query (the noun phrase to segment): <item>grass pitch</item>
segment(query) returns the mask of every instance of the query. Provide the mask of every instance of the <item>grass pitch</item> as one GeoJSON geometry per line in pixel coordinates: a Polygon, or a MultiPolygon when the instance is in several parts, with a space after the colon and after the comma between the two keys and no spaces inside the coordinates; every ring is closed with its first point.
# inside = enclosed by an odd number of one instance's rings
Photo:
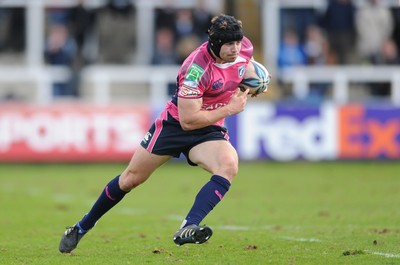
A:
{"type": "Polygon", "coordinates": [[[207,173],[182,163],[170,163],[158,170],[145,184],[128,194],[124,200],[103,217],[94,229],[84,237],[73,254],[59,254],[58,249],[59,240],[66,226],[73,224],[87,212],[107,182],[125,168],[125,164],[0,164],[0,264],[86,264],[239,264],[292,264],[323,265],[352,264],[400,264],[400,163],[369,162],[295,163],[242,163],[239,174],[225,198],[203,222],[214,228],[214,235],[207,243],[200,245],[186,245],[178,247],[173,244],[172,237],[189,209],[198,190],[210,178],[207,173]]]}

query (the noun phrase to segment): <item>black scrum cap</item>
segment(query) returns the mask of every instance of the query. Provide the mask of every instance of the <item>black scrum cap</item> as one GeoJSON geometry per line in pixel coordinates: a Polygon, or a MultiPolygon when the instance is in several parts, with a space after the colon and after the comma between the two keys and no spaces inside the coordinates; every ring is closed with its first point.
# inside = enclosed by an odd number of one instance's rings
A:
{"type": "Polygon", "coordinates": [[[238,41],[242,40],[243,36],[242,27],[241,21],[236,19],[232,16],[224,15],[219,15],[221,16],[214,17],[211,22],[211,26],[208,31],[209,46],[216,56],[220,57],[220,50],[222,45],[229,42],[234,41],[238,41]]]}

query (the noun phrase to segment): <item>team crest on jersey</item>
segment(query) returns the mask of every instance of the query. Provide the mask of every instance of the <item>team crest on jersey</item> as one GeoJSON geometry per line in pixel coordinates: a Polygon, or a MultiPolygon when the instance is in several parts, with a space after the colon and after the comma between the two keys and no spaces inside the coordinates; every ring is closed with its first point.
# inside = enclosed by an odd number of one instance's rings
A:
{"type": "Polygon", "coordinates": [[[238,72],[239,78],[243,78],[244,74],[245,74],[246,66],[247,65],[243,65],[238,68],[238,72]]]}

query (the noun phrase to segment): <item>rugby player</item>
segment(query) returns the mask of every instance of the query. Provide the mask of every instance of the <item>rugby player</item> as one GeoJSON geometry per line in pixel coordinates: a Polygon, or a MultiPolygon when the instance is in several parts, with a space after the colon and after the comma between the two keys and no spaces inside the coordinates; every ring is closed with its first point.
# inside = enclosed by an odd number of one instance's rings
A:
{"type": "Polygon", "coordinates": [[[193,205],[188,212],[179,229],[173,236],[174,243],[179,246],[188,243],[204,243],[212,236],[213,232],[210,226],[201,225],[202,221],[223,198],[230,188],[232,180],[238,174],[238,156],[236,151],[229,141],[228,131],[224,126],[224,118],[242,112],[245,108],[247,100],[248,90],[241,92],[238,86],[242,79],[247,65],[253,56],[253,46],[250,40],[243,35],[242,22],[231,16],[222,14],[213,18],[208,33],[209,39],[192,52],[181,65],[177,78],[176,91],[161,114],[154,122],[131,159],[126,169],[108,183],[88,213],[80,220],[63,233],[59,246],[59,251],[63,253],[69,253],[76,248],[82,237],[93,228],[97,221],[129,192],[146,181],[156,169],[174,157],[179,157],[182,153],[187,159],[188,165],[199,166],[210,173],[211,177],[200,190],[195,198],[193,205]]]}

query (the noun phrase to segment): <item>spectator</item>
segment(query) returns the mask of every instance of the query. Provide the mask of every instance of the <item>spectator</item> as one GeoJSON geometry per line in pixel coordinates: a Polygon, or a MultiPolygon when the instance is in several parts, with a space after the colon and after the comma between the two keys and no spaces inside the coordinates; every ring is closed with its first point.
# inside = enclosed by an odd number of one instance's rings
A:
{"type": "MultiPolygon", "coordinates": [[[[77,54],[77,48],[76,44],[74,40],[69,33],[68,29],[65,25],[61,24],[50,25],[49,33],[45,45],[45,57],[47,62],[51,65],[56,65],[67,66],[71,70],[73,70],[75,61],[77,54]]],[[[53,93],[55,97],[62,96],[78,96],[78,89],[74,81],[75,77],[73,73],[71,79],[66,82],[62,83],[55,83],[53,86],[53,93]]]]}
{"type": "Polygon", "coordinates": [[[94,36],[96,35],[95,30],[96,32],[97,9],[91,8],[85,5],[86,0],[79,0],[77,5],[71,8],[69,14],[69,24],[71,28],[71,33],[77,43],[79,59],[80,63],[83,65],[89,64],[94,62],[98,56],[96,47],[98,46],[95,44],[98,40],[94,36]]]}
{"type": "Polygon", "coordinates": [[[306,29],[305,37],[305,41],[304,45],[307,58],[307,63],[311,65],[323,65],[328,64],[329,60],[329,45],[326,38],[319,27],[315,25],[309,25],[306,29]]]}
{"type": "Polygon", "coordinates": [[[48,9],[49,19],[49,23],[52,24],[64,25],[68,25],[69,21],[69,13],[67,9],[65,8],[61,8],[61,7],[59,8],[50,8],[48,9]]]}
{"type": "Polygon", "coordinates": [[[400,6],[398,7],[394,7],[390,10],[392,10],[392,16],[393,20],[394,28],[392,35],[392,39],[393,39],[397,47],[397,50],[400,50],[400,6]]]}
{"type": "Polygon", "coordinates": [[[167,63],[171,63],[171,57],[175,56],[175,63],[181,63],[183,59],[199,45],[201,41],[206,41],[207,36],[207,32],[212,15],[205,10],[204,3],[200,2],[197,9],[194,10],[185,8],[183,9],[174,9],[171,5],[163,9],[156,9],[155,24],[156,27],[155,32],[155,54],[152,62],[158,64],[164,61],[167,63]],[[170,51],[166,52],[169,48],[171,40],[171,35],[171,31],[173,39],[172,43],[174,51],[173,53],[170,51]],[[168,35],[164,41],[158,34],[165,35],[167,34],[167,29],[169,29],[168,35]],[[166,56],[168,58],[161,59],[166,56]]]}
{"type": "Polygon", "coordinates": [[[26,25],[25,20],[25,8],[19,7],[15,7],[11,8],[0,8],[0,51],[3,50],[10,52],[20,53],[24,51],[25,47],[25,29],[26,25]]]}
{"type": "Polygon", "coordinates": [[[283,67],[301,65],[305,65],[307,62],[307,58],[304,49],[303,45],[300,44],[299,38],[295,30],[288,30],[284,31],[282,41],[280,45],[278,56],[278,66],[283,67]]]}
{"type": "Polygon", "coordinates": [[[321,26],[326,30],[328,41],[330,45],[330,53],[332,53],[335,63],[342,64],[346,64],[350,63],[351,59],[350,55],[353,53],[355,40],[355,21],[354,23],[356,9],[352,1],[353,0],[329,0],[327,8],[321,19],[321,26]]]}
{"type": "MultiPolygon", "coordinates": [[[[325,65],[330,63],[329,50],[329,45],[326,38],[319,27],[315,25],[309,25],[306,30],[304,48],[305,46],[305,53],[307,57],[307,64],[312,65],[325,65]]],[[[326,96],[329,85],[325,83],[316,83],[314,84],[310,84],[310,89],[309,100],[313,100],[319,103],[326,96]]]]}
{"type": "Polygon", "coordinates": [[[193,17],[192,10],[188,9],[177,9],[175,15],[175,22],[174,27],[176,35],[176,40],[178,41],[181,39],[194,33],[194,21],[193,17]]]}
{"type": "Polygon", "coordinates": [[[100,11],[98,15],[99,49],[100,61],[105,63],[116,64],[129,64],[133,62],[136,43],[136,11],[135,7],[130,0],[108,0],[105,8],[100,11]]]}
{"type": "Polygon", "coordinates": [[[156,29],[155,48],[155,52],[154,50],[153,56],[152,63],[158,65],[163,64],[161,65],[170,64],[176,64],[178,63],[174,42],[174,34],[170,28],[164,27],[157,30],[156,29]]]}
{"type": "MultiPolygon", "coordinates": [[[[379,52],[373,57],[372,62],[376,65],[400,65],[400,59],[399,52],[395,43],[394,39],[386,39],[383,44],[379,52]]],[[[370,88],[371,95],[380,97],[385,96],[389,96],[390,92],[390,83],[386,82],[382,83],[378,83],[372,84],[371,83],[370,88]]]]}
{"type": "Polygon", "coordinates": [[[389,38],[384,41],[384,42],[378,54],[374,57],[372,62],[377,65],[400,65],[400,61],[399,52],[396,45],[394,40],[390,38],[389,38]]]}
{"type": "Polygon", "coordinates": [[[372,63],[373,58],[377,56],[380,52],[383,44],[387,39],[391,37],[393,30],[393,18],[390,9],[382,5],[381,0],[369,0],[366,4],[358,9],[355,16],[357,35],[357,44],[358,52],[362,60],[368,63],[372,63]]]}
{"type": "Polygon", "coordinates": [[[162,27],[169,28],[173,30],[175,26],[175,16],[176,10],[173,6],[171,2],[168,2],[164,8],[156,8],[155,11],[155,26],[157,29],[162,27]]]}
{"type": "Polygon", "coordinates": [[[208,35],[207,31],[211,25],[210,21],[214,15],[206,9],[205,2],[204,0],[197,0],[197,5],[193,12],[194,28],[194,32],[198,37],[200,42],[203,42],[208,40],[208,35]]]}
{"type": "MultiPolygon", "coordinates": [[[[304,49],[299,40],[299,36],[297,35],[296,31],[291,29],[287,29],[283,34],[281,42],[279,48],[277,62],[278,66],[283,70],[287,67],[305,65],[307,62],[307,58],[304,49]]],[[[284,83],[280,83],[281,87],[280,92],[283,97],[289,96],[291,94],[290,90],[291,90],[290,86],[286,86],[284,83]]],[[[282,80],[278,79],[278,83],[282,80]]]]}
{"type": "Polygon", "coordinates": [[[300,42],[302,42],[306,39],[305,33],[308,26],[312,25],[317,23],[317,15],[315,9],[311,8],[282,8],[280,11],[280,32],[283,32],[289,29],[295,30],[299,38],[300,42]]]}
{"type": "Polygon", "coordinates": [[[6,50],[7,46],[8,37],[8,33],[10,28],[10,16],[8,10],[5,8],[0,8],[0,52],[4,50],[6,50]]]}
{"type": "Polygon", "coordinates": [[[176,49],[177,51],[177,56],[178,62],[179,64],[183,63],[184,59],[192,52],[201,44],[200,40],[198,36],[194,34],[190,34],[182,38],[178,41],[176,49]]]}

